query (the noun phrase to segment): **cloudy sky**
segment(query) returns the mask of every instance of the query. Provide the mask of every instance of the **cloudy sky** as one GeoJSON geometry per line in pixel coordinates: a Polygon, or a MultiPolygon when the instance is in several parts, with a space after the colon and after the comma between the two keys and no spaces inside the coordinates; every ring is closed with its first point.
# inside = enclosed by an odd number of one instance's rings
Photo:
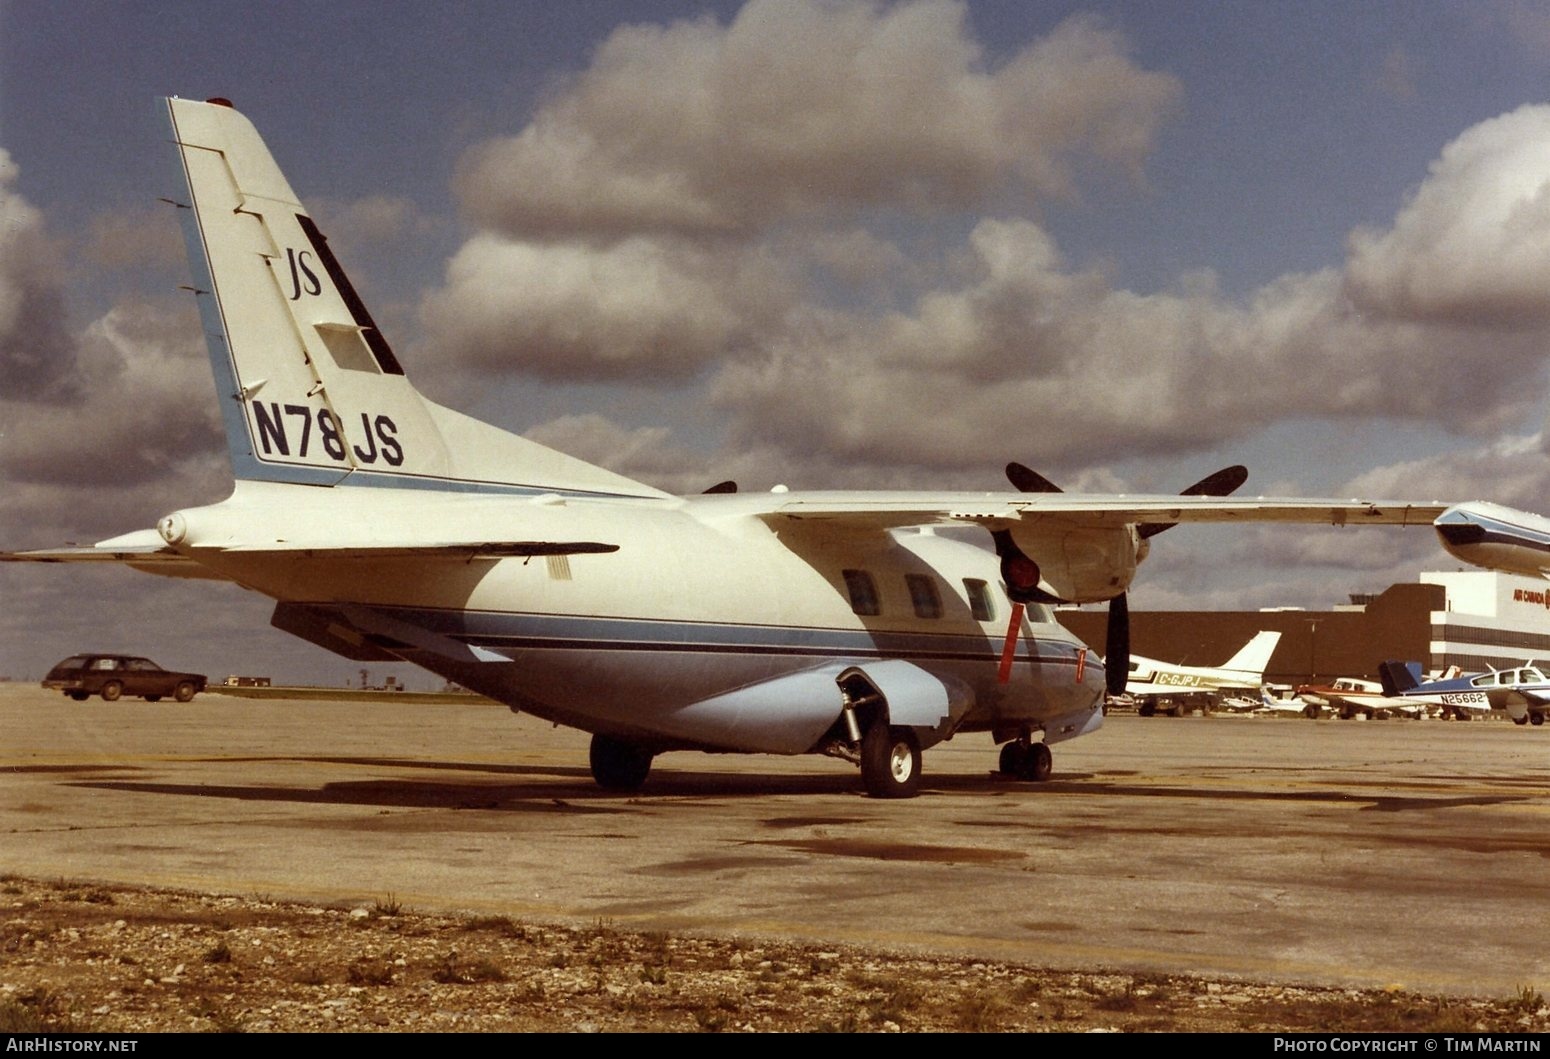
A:
{"type": "MultiPolygon", "coordinates": [[[[809,2],[359,3],[3,0],[0,15],[0,548],[91,542],[225,496],[231,480],[176,222],[158,199],[178,188],[156,96],[227,97],[253,119],[355,279],[413,379],[433,398],[658,486],[688,492],[733,477],[746,489],[856,487],[1000,489],[1007,460],[1026,462],[1071,489],[1173,491],[1230,462],[1249,465],[1251,493],[1490,500],[1547,509],[1545,352],[1550,351],[1550,3],[1537,0],[1446,2],[809,2]]],[[[342,682],[355,667],[267,628],[269,603],[237,588],[78,568],[0,568],[0,675],[29,679],[81,646],[142,651],[180,668],[342,682]]],[[[1327,606],[1449,564],[1429,531],[1181,528],[1158,541],[1133,596],[1135,607],[1327,606]]]]}

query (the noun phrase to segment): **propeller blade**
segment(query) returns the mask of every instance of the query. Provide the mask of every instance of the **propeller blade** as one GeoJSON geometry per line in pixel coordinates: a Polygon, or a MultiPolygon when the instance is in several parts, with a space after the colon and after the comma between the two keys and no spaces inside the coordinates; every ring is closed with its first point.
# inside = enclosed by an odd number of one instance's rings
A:
{"type": "Polygon", "coordinates": [[[1018,491],[1028,493],[1061,493],[1062,489],[1037,472],[1017,462],[1011,462],[1006,465],[1006,474],[1010,482],[1018,491]]]}
{"type": "MultiPolygon", "coordinates": [[[[1234,465],[1219,470],[1180,492],[1180,496],[1228,496],[1244,484],[1248,476],[1248,470],[1243,465],[1234,465]]],[[[1138,529],[1138,535],[1143,539],[1148,539],[1178,524],[1176,523],[1153,523],[1141,525],[1138,529]]]]}
{"type": "Polygon", "coordinates": [[[1221,469],[1180,492],[1181,496],[1229,496],[1246,482],[1248,475],[1246,467],[1238,464],[1221,469]]]}
{"type": "Polygon", "coordinates": [[[1110,600],[1107,625],[1105,662],[1107,691],[1112,695],[1123,695],[1128,679],[1130,656],[1130,639],[1128,605],[1127,595],[1122,593],[1110,600]]]}
{"type": "Polygon", "coordinates": [[[1022,602],[1014,602],[1001,656],[998,671],[998,684],[1005,684],[1009,682],[1025,607],[1022,602]]]}

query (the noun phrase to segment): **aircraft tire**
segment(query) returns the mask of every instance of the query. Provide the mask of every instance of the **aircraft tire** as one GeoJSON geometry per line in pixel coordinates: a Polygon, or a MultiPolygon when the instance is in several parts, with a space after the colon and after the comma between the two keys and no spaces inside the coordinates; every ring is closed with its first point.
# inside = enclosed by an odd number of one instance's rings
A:
{"type": "Polygon", "coordinates": [[[1516,716],[1512,718],[1514,724],[1520,726],[1528,724],[1528,718],[1527,714],[1522,716],[1516,716]]]}
{"type": "Polygon", "coordinates": [[[1149,699],[1142,701],[1137,710],[1138,715],[1142,717],[1152,717],[1156,712],[1156,706],[1154,702],[1149,699]]]}
{"type": "Polygon", "coordinates": [[[605,790],[626,791],[638,790],[644,783],[650,771],[654,755],[638,746],[600,734],[593,734],[590,747],[589,762],[595,782],[605,790]]]}
{"type": "Polygon", "coordinates": [[[921,752],[918,739],[911,728],[890,726],[880,719],[872,725],[863,738],[861,748],[861,772],[864,785],[869,795],[876,798],[911,798],[918,793],[921,771],[921,752]]]}
{"type": "Polygon", "coordinates": [[[1541,726],[1544,722],[1544,714],[1541,712],[1533,712],[1529,714],[1529,719],[1530,723],[1536,726],[1541,726]]]}
{"type": "Polygon", "coordinates": [[[1320,709],[1317,705],[1309,704],[1303,709],[1303,716],[1312,720],[1317,720],[1320,715],[1320,709]]]}
{"type": "Polygon", "coordinates": [[[1052,755],[1048,746],[1041,742],[1030,744],[1023,756],[1022,768],[1019,775],[1024,780],[1039,782],[1048,780],[1052,772],[1052,755]]]}
{"type": "Polygon", "coordinates": [[[1013,740],[1004,744],[1001,748],[999,758],[999,770],[1002,775],[1011,778],[1021,778],[1022,769],[1026,750],[1026,746],[1017,740],[1013,740]]]}
{"type": "Polygon", "coordinates": [[[121,683],[116,681],[111,681],[103,685],[100,694],[104,701],[117,701],[121,696],[123,691],[123,687],[121,683]]]}
{"type": "Polygon", "coordinates": [[[1048,746],[1042,743],[1025,743],[1015,740],[1002,745],[1000,757],[1000,772],[1003,776],[1023,781],[1041,782],[1048,779],[1052,770],[1052,757],[1048,746]]]}

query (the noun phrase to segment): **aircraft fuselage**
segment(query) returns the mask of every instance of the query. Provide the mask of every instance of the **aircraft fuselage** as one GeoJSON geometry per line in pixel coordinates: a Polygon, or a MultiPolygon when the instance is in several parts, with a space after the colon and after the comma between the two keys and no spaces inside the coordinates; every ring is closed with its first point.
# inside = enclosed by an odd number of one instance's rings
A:
{"type": "Polygon", "coordinates": [[[832,671],[800,676],[825,666],[902,659],[968,692],[969,705],[941,735],[973,730],[1036,731],[1053,721],[1099,710],[1105,684],[1103,663],[1039,605],[1026,611],[1009,680],[1001,684],[997,671],[1010,613],[995,555],[972,544],[927,532],[855,532],[797,520],[775,526],[742,512],[738,496],[615,500],[549,496],[474,496],[364,488],[324,489],[245,482],[231,501],[178,514],[179,548],[213,570],[281,601],[275,624],[341,653],[365,658],[382,649],[505,703],[550,720],[652,746],[793,753],[812,751],[837,720],[838,692],[832,671]],[[489,539],[618,541],[619,549],[605,553],[462,559],[388,555],[340,562],[330,551],[269,553],[267,541],[294,543],[303,527],[340,521],[370,522],[391,540],[449,523],[488,525],[489,539]]]}

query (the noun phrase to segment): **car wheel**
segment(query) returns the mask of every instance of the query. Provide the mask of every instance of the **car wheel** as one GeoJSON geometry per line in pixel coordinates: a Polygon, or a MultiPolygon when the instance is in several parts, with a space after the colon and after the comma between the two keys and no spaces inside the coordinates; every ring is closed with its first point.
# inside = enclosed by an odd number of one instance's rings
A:
{"type": "Polygon", "coordinates": [[[78,702],[85,701],[89,698],[89,694],[84,691],[71,691],[67,693],[70,698],[78,702]]]}
{"type": "Polygon", "coordinates": [[[109,681],[103,685],[100,693],[102,698],[106,701],[115,701],[119,699],[123,692],[123,685],[117,681],[109,681]]]}
{"type": "Polygon", "coordinates": [[[183,681],[178,684],[173,695],[178,703],[186,703],[192,700],[196,693],[196,689],[193,683],[188,681],[183,681]]]}

